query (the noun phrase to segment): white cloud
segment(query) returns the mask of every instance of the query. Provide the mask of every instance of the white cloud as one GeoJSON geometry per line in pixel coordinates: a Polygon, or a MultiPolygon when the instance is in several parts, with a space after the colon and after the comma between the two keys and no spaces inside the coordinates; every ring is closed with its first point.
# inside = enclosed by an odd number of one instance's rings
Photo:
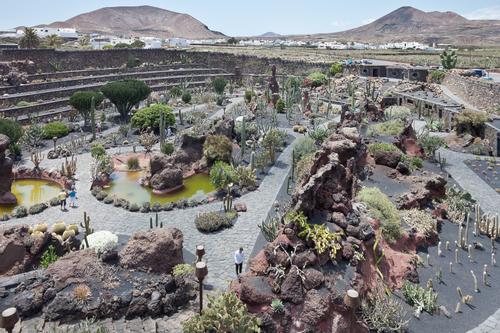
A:
{"type": "Polygon", "coordinates": [[[466,18],[476,20],[500,20],[500,6],[493,6],[491,7],[481,8],[464,15],[466,18]]]}
{"type": "Polygon", "coordinates": [[[375,21],[377,19],[373,18],[369,18],[362,21],[363,26],[364,25],[369,24],[375,21]]]}

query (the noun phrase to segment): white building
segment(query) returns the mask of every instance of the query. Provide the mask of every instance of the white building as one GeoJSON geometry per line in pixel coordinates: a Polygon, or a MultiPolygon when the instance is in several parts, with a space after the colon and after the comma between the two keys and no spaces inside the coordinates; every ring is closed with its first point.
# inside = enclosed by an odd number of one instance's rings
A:
{"type": "Polygon", "coordinates": [[[158,49],[162,47],[162,41],[160,38],[152,37],[140,37],[139,39],[143,42],[145,43],[144,49],[158,49]]]}
{"type": "Polygon", "coordinates": [[[131,44],[134,40],[135,39],[127,38],[120,38],[113,36],[100,36],[91,39],[90,43],[93,49],[102,49],[106,47],[106,46],[113,47],[118,44],[131,44]]]}
{"type": "MultiPolygon", "coordinates": [[[[78,39],[78,34],[76,30],[77,29],[69,28],[53,28],[43,27],[41,28],[33,28],[36,33],[40,38],[44,38],[52,35],[56,35],[66,40],[74,40],[78,39]]],[[[19,34],[24,35],[24,30],[23,30],[16,32],[19,34]]]]}
{"type": "Polygon", "coordinates": [[[166,40],[168,46],[171,47],[187,47],[189,44],[190,43],[186,40],[188,39],[180,38],[171,38],[166,40]]]}

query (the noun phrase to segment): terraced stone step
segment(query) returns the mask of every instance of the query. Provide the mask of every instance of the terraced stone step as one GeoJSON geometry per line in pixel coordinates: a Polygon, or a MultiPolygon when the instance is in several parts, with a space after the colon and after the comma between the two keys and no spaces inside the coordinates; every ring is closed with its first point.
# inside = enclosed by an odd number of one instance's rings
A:
{"type": "MultiPolygon", "coordinates": [[[[52,98],[62,98],[71,96],[74,92],[82,90],[95,90],[105,85],[108,81],[103,81],[103,82],[60,88],[42,90],[34,92],[26,92],[0,97],[0,105],[16,104],[21,101],[32,102],[52,98]]],[[[140,80],[151,86],[160,84],[161,83],[180,83],[186,80],[190,80],[199,81],[209,79],[216,77],[225,77],[229,78],[233,76],[233,74],[222,73],[216,72],[218,73],[205,74],[183,75],[170,76],[147,78],[140,78],[140,80]]],[[[1,112],[8,108],[4,108],[1,112]]]]}
{"type": "Polygon", "coordinates": [[[223,69],[215,68],[191,68],[187,69],[169,69],[150,71],[146,71],[126,73],[116,73],[103,75],[74,78],[67,78],[46,82],[41,82],[25,84],[15,87],[0,87],[0,95],[8,94],[13,95],[26,92],[33,92],[43,90],[81,85],[102,82],[106,82],[124,79],[138,79],[145,78],[164,77],[180,75],[191,75],[209,73],[224,73],[223,69]]]}

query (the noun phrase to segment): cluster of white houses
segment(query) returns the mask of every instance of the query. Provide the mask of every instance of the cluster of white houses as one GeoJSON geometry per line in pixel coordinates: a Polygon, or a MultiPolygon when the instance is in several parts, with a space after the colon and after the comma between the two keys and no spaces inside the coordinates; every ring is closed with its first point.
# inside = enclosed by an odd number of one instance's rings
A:
{"type": "MultiPolygon", "coordinates": [[[[373,44],[354,42],[320,41],[302,41],[286,39],[253,38],[243,38],[237,42],[237,45],[242,46],[280,47],[284,46],[291,47],[305,47],[323,49],[335,49],[339,50],[346,49],[403,49],[434,50],[434,47],[417,42],[406,42],[379,44],[373,44]]],[[[164,39],[153,37],[138,37],[145,44],[144,48],[178,47],[182,48],[191,45],[206,45],[227,44],[228,38],[212,39],[197,39],[197,40],[181,38],[176,38],[164,39]]],[[[51,35],[56,35],[67,41],[75,41],[81,36],[75,28],[60,28],[36,27],[33,28],[39,37],[44,38],[51,35]]],[[[133,42],[136,38],[128,38],[113,36],[106,36],[95,34],[89,35],[92,48],[96,49],[100,49],[124,43],[129,44],[133,42]]],[[[0,30],[0,37],[7,38],[19,38],[23,36],[24,30],[9,29],[11,30],[0,30]]]]}

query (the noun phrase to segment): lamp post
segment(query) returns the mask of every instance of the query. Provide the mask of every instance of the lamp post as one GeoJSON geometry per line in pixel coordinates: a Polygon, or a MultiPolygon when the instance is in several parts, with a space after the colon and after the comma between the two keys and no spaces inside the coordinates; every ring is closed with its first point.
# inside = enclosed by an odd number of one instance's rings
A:
{"type": "Polygon", "coordinates": [[[199,314],[201,315],[202,314],[203,304],[203,281],[207,274],[208,274],[208,270],[205,262],[201,261],[200,261],[196,263],[195,268],[195,273],[199,283],[200,303],[199,314]]]}
{"type": "Polygon", "coordinates": [[[196,248],[197,262],[201,262],[204,255],[206,253],[203,245],[198,245],[196,248]]]}
{"type": "Polygon", "coordinates": [[[12,333],[14,328],[16,324],[19,320],[19,316],[17,312],[17,308],[12,307],[5,310],[1,313],[0,322],[0,327],[5,329],[8,333],[12,333]]]}

